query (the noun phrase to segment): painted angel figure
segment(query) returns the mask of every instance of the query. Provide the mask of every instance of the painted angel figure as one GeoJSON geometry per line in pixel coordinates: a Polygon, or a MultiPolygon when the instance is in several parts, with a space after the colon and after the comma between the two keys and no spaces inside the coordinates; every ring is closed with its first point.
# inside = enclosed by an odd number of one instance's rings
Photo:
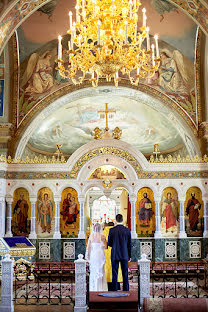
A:
{"type": "Polygon", "coordinates": [[[40,57],[37,53],[33,53],[30,57],[25,71],[21,81],[21,88],[22,88],[26,87],[25,91],[26,93],[35,94],[41,94],[51,89],[54,84],[53,78],[53,74],[52,72],[53,70],[50,62],[52,55],[47,51],[41,56],[40,57]]]}
{"type": "Polygon", "coordinates": [[[161,58],[161,64],[159,70],[159,80],[158,82],[161,88],[162,89],[167,92],[173,92],[180,93],[189,94],[191,89],[194,88],[194,68],[193,63],[178,50],[174,50],[172,54],[168,49],[163,49],[160,54],[161,58]]]}

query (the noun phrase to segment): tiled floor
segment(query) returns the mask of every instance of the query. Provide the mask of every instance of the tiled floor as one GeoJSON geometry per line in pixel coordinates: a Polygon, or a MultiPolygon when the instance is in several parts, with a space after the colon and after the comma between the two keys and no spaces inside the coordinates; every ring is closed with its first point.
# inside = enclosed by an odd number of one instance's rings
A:
{"type": "Polygon", "coordinates": [[[55,306],[51,305],[51,306],[46,305],[38,306],[28,305],[22,306],[24,305],[14,306],[14,312],[72,312],[73,310],[73,308],[72,307],[68,305],[64,306],[55,306]]]}

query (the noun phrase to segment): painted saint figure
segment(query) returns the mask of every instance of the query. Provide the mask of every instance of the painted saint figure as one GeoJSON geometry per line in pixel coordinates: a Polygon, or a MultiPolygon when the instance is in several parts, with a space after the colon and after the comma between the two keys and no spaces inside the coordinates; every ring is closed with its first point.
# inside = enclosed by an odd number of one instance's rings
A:
{"type": "Polygon", "coordinates": [[[188,201],[186,209],[186,213],[188,217],[189,214],[189,219],[190,229],[191,231],[195,231],[197,230],[197,226],[199,221],[199,210],[201,209],[201,205],[199,201],[195,198],[195,193],[191,193],[191,197],[188,201]]]}
{"type": "Polygon", "coordinates": [[[24,194],[20,194],[20,198],[17,202],[14,208],[14,216],[16,213],[16,220],[18,228],[18,232],[21,233],[27,233],[27,224],[28,214],[29,206],[27,202],[24,198],[24,194]]]}
{"type": "Polygon", "coordinates": [[[38,199],[38,219],[42,229],[42,233],[44,233],[47,231],[49,234],[51,231],[51,224],[53,217],[53,205],[51,201],[51,200],[48,199],[48,194],[46,193],[45,192],[43,200],[42,198],[42,193],[40,193],[38,199]]]}
{"type": "Polygon", "coordinates": [[[37,94],[41,94],[51,89],[54,83],[53,80],[51,63],[50,62],[52,55],[47,51],[40,57],[37,53],[33,53],[30,57],[29,61],[28,62],[26,70],[24,74],[21,82],[21,86],[22,88],[26,86],[27,86],[25,90],[26,93],[37,94]]]}
{"type": "Polygon", "coordinates": [[[172,227],[177,226],[178,210],[178,205],[176,200],[172,198],[172,194],[170,192],[166,194],[168,195],[167,196],[164,200],[162,206],[162,214],[166,219],[166,232],[172,227]]]}
{"type": "Polygon", "coordinates": [[[63,210],[61,214],[63,215],[63,220],[64,220],[66,225],[73,224],[75,221],[76,223],[77,216],[79,212],[78,213],[77,205],[75,199],[75,197],[72,197],[71,193],[68,193],[66,198],[64,199],[63,204],[63,210]]]}
{"type": "Polygon", "coordinates": [[[151,200],[147,197],[147,193],[144,193],[143,196],[144,196],[139,203],[139,221],[141,222],[141,226],[148,227],[150,226],[150,221],[152,217],[153,213],[152,208],[152,204],[151,200]]]}

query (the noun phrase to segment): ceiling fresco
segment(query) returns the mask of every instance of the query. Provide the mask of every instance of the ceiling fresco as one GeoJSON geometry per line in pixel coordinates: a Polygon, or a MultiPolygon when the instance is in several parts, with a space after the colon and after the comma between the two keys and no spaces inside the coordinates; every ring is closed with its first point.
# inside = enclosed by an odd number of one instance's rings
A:
{"type": "Polygon", "coordinates": [[[161,151],[176,151],[184,148],[183,140],[175,125],[170,122],[167,115],[159,110],[148,105],[148,101],[153,101],[149,96],[145,96],[143,100],[137,101],[133,99],[109,94],[107,95],[88,97],[70,102],[57,109],[45,118],[44,122],[36,127],[31,136],[22,157],[28,156],[28,150],[41,154],[54,153],[56,150],[56,144],[62,144],[62,150],[65,155],[71,155],[73,152],[84,144],[93,140],[93,131],[95,127],[105,129],[105,120],[97,111],[105,108],[106,99],[108,101],[110,109],[116,110],[116,113],[112,113],[109,117],[109,127],[112,131],[117,125],[122,131],[122,140],[130,144],[145,154],[152,153],[154,144],[158,143],[161,151]]]}
{"type": "MultiPolygon", "coordinates": [[[[74,7],[76,1],[54,0],[50,5],[43,7],[38,11],[31,15],[18,29],[18,38],[20,49],[19,91],[17,124],[20,125],[21,123],[36,106],[41,101],[49,95],[62,88],[71,82],[61,78],[56,69],[57,51],[57,36],[60,34],[64,36],[63,42],[64,55],[68,40],[68,35],[64,35],[68,27],[68,16],[67,12],[74,7]]],[[[158,32],[160,37],[159,44],[162,59],[160,68],[153,78],[146,81],[141,82],[158,90],[180,105],[181,110],[186,112],[196,126],[197,118],[194,66],[195,54],[195,43],[197,28],[193,20],[180,10],[165,0],[144,0],[141,5],[147,9],[147,18],[151,36],[158,32]],[[168,70],[171,66],[175,72],[168,70]]]]}

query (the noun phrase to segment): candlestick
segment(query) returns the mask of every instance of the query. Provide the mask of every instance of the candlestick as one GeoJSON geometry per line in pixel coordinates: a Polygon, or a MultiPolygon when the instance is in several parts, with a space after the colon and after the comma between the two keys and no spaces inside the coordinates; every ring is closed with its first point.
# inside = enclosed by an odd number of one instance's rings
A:
{"type": "Polygon", "coordinates": [[[72,13],[73,12],[69,11],[69,21],[70,31],[72,27],[72,13]]]}
{"type": "Polygon", "coordinates": [[[142,9],[143,15],[143,27],[146,27],[146,9],[144,8],[142,9]]]}
{"type": "Polygon", "coordinates": [[[155,65],[155,56],[154,47],[155,49],[154,44],[151,45],[152,51],[152,63],[154,67],[155,65]]]}
{"type": "Polygon", "coordinates": [[[71,34],[71,48],[73,51],[73,39],[75,27],[73,26],[72,25],[71,34]]]}
{"type": "Polygon", "coordinates": [[[132,18],[132,7],[133,3],[132,0],[129,0],[130,12],[130,18],[132,18]]]}
{"type": "Polygon", "coordinates": [[[82,0],[82,8],[84,11],[85,5],[85,0],[82,0]]]}
{"type": "Polygon", "coordinates": [[[147,38],[146,36],[147,42],[147,50],[150,50],[150,44],[149,31],[149,27],[146,28],[146,32],[147,38]]]}
{"type": "Polygon", "coordinates": [[[91,1],[93,2],[93,15],[95,18],[95,10],[96,0],[91,1]]]}
{"type": "Polygon", "coordinates": [[[97,35],[98,39],[98,44],[100,44],[100,30],[101,22],[100,19],[97,23],[98,27],[97,35]]]}
{"type": "Polygon", "coordinates": [[[77,5],[75,6],[76,12],[76,23],[78,23],[79,17],[79,6],[77,5]]]}
{"type": "Polygon", "coordinates": [[[68,42],[68,46],[69,52],[71,49],[71,44],[69,40],[68,42]]]}
{"type": "Polygon", "coordinates": [[[156,57],[159,58],[159,53],[158,40],[158,35],[155,35],[154,37],[155,41],[156,51],[156,57]]]}
{"type": "Polygon", "coordinates": [[[86,12],[87,11],[83,10],[83,20],[85,20],[86,16],[86,12]]]}
{"type": "Polygon", "coordinates": [[[140,71],[139,67],[137,67],[137,75],[139,75],[139,71],[140,71]]]}
{"type": "Polygon", "coordinates": [[[62,59],[62,46],[61,42],[62,38],[59,34],[58,39],[58,59],[62,59]]]}
{"type": "Polygon", "coordinates": [[[125,21],[125,44],[127,44],[128,36],[127,25],[128,27],[128,21],[125,21]]]}

